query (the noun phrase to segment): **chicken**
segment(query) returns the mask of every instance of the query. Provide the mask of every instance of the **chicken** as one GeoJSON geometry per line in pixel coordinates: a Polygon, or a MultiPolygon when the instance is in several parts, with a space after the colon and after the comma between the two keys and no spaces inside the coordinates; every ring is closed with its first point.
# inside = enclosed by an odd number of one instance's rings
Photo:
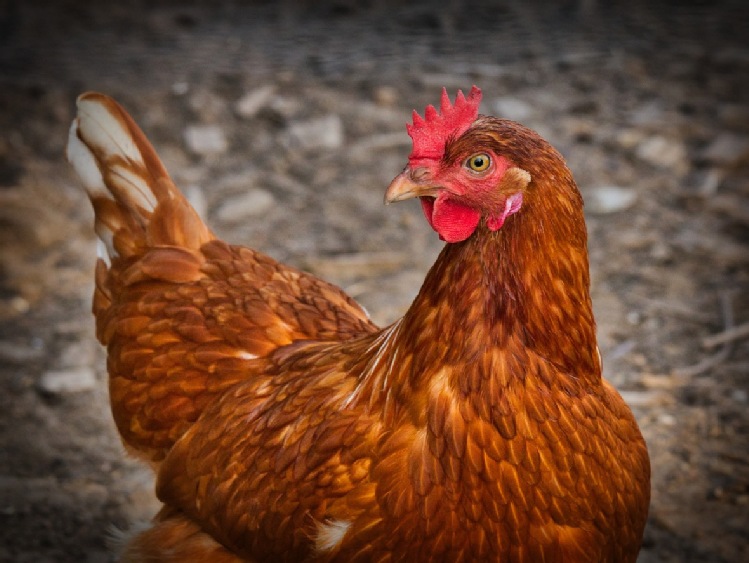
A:
{"type": "Polygon", "coordinates": [[[586,235],[581,196],[561,156],[534,132],[509,120],[478,115],[481,92],[474,86],[467,97],[459,92],[454,104],[443,89],[440,111],[430,106],[407,127],[414,144],[406,166],[385,191],[386,204],[418,197],[428,222],[446,244],[403,319],[379,329],[343,290],[254,251],[217,240],[175,186],[145,136],[121,107],[103,94],[82,94],[69,136],[68,157],[92,200],[100,246],[93,306],[99,340],[107,347],[112,414],[127,449],[154,466],[162,509],[148,528],[128,538],[121,555],[123,561],[388,561],[635,562],[648,512],[650,467],[646,446],[631,411],[603,376],[590,298],[586,235]]]}

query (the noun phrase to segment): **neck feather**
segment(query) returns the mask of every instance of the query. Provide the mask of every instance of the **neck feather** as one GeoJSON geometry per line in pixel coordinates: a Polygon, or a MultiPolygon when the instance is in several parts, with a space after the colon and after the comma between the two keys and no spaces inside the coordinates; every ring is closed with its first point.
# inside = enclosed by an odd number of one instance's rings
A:
{"type": "MultiPolygon", "coordinates": [[[[589,274],[587,254],[587,238],[582,210],[582,199],[568,172],[557,186],[535,186],[520,212],[510,218],[498,232],[491,232],[483,223],[472,237],[461,243],[447,245],[428,275],[418,296],[402,321],[400,329],[401,346],[411,358],[410,388],[419,388],[438,365],[463,366],[466,374],[475,366],[485,364],[491,366],[509,357],[520,358],[529,353],[555,366],[554,372],[564,373],[583,383],[596,384],[600,381],[600,369],[595,336],[595,326],[589,292],[589,274]]],[[[508,377],[524,378],[522,362],[516,363],[508,377]]]]}

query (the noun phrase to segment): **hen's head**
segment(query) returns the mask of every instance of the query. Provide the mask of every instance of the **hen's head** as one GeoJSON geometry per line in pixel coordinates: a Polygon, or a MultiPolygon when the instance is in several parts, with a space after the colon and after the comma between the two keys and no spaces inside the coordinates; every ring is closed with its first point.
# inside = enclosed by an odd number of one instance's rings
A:
{"type": "Polygon", "coordinates": [[[419,196],[427,220],[444,241],[459,242],[469,238],[483,221],[488,229],[495,231],[501,228],[508,217],[521,209],[537,159],[555,167],[558,154],[534,132],[513,122],[492,117],[479,116],[478,109],[481,98],[481,90],[474,86],[466,98],[460,90],[453,105],[443,88],[440,112],[430,105],[426,109],[424,119],[414,110],[413,124],[406,126],[414,144],[408,164],[403,172],[393,180],[386,193],[385,201],[389,203],[419,196]]]}

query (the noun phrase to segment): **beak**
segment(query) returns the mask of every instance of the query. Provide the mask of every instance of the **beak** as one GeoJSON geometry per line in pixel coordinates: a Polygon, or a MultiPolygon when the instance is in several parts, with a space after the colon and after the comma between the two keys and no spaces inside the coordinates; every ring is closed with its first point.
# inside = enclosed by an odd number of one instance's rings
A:
{"type": "Polygon", "coordinates": [[[436,197],[442,188],[434,185],[431,181],[429,171],[425,168],[420,167],[416,168],[406,167],[406,169],[392,181],[386,191],[384,201],[387,204],[417,197],[429,196],[436,197]]]}

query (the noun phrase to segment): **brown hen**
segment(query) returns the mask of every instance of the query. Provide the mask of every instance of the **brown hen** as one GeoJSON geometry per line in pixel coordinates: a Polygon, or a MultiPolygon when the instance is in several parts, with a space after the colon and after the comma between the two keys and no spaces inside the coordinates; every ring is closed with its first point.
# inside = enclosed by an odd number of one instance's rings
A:
{"type": "Polygon", "coordinates": [[[92,199],[101,246],[94,300],[98,339],[107,346],[112,411],[127,449],[151,463],[157,473],[157,493],[164,506],[148,528],[132,536],[123,548],[122,561],[386,561],[635,562],[649,505],[649,463],[646,447],[632,414],[615,390],[602,377],[590,298],[585,226],[580,195],[562,157],[534,132],[510,121],[478,115],[479,89],[451,103],[444,91],[440,112],[431,106],[407,128],[414,144],[407,167],[387,189],[386,202],[419,197],[428,222],[447,243],[404,318],[384,329],[374,326],[364,311],[338,288],[255,251],[218,241],[175,187],[147,139],[121,107],[101,93],[80,96],[67,154],[92,199]]]}

